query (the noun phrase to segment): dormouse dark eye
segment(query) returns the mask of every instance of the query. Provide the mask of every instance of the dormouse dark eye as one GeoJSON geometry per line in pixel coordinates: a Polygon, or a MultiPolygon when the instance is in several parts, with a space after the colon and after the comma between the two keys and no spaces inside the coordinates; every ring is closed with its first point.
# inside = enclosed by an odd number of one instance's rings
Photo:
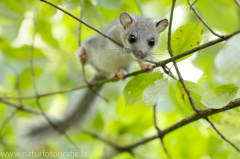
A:
{"type": "Polygon", "coordinates": [[[154,38],[153,38],[149,40],[148,44],[152,47],[154,46],[155,42],[154,38]]]}
{"type": "Polygon", "coordinates": [[[129,43],[135,43],[136,41],[136,37],[135,36],[131,34],[128,39],[129,43]]]}

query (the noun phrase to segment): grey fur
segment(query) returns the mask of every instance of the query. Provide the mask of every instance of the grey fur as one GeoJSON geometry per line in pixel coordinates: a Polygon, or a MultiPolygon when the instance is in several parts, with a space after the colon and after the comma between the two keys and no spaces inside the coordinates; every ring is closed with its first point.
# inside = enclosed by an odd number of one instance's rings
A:
{"type": "MultiPolygon", "coordinates": [[[[91,82],[102,80],[107,78],[114,74],[115,71],[122,69],[128,72],[133,68],[134,62],[142,63],[141,59],[147,54],[151,55],[151,52],[157,47],[159,40],[161,30],[162,31],[166,28],[166,20],[164,20],[165,23],[157,22],[159,23],[154,22],[152,19],[141,16],[132,17],[132,16],[125,12],[120,15],[120,19],[116,20],[109,24],[102,32],[112,38],[120,42],[124,45],[124,48],[121,48],[117,45],[108,39],[100,35],[95,35],[85,40],[82,47],[85,49],[86,57],[87,57],[86,64],[90,64],[96,69],[98,73],[91,82]],[[130,44],[128,40],[130,34],[133,34],[137,39],[136,43],[130,44]],[[155,44],[153,47],[149,46],[148,42],[151,38],[155,38],[155,44]],[[160,32],[156,25],[165,25],[160,27],[160,32]],[[129,18],[129,15],[132,21],[123,18],[129,18]]],[[[78,96],[76,102],[67,107],[66,111],[63,115],[63,119],[51,118],[51,121],[58,127],[65,132],[70,128],[75,126],[81,124],[88,115],[89,117],[89,113],[94,106],[94,103],[96,96],[90,89],[86,89],[83,96],[78,96]]],[[[52,128],[47,121],[42,118],[37,126],[35,123],[24,124],[26,125],[21,128],[26,129],[19,135],[20,143],[22,147],[29,147],[31,148],[38,145],[43,142],[45,138],[52,136],[57,136],[57,131],[52,128]]],[[[101,92],[100,91],[103,85],[93,87],[97,92],[101,92]]]]}
{"type": "MultiPolygon", "coordinates": [[[[63,118],[50,118],[51,122],[60,129],[65,132],[71,128],[76,128],[76,127],[80,128],[81,124],[86,120],[93,111],[96,105],[95,103],[97,102],[96,95],[88,88],[84,90],[83,90],[77,94],[77,95],[73,102],[70,102],[69,106],[68,106],[63,114],[63,118]]],[[[28,121],[20,124],[20,130],[18,136],[19,144],[20,148],[26,150],[30,150],[36,148],[40,146],[44,143],[46,139],[52,137],[56,137],[60,135],[58,131],[57,131],[50,125],[46,119],[41,116],[42,117],[32,119],[31,121],[28,121]]],[[[106,79],[106,76],[96,75],[90,82],[94,82],[106,79]]],[[[99,85],[92,88],[97,92],[100,92],[103,86],[104,85],[99,85]]]]}
{"type": "MultiPolygon", "coordinates": [[[[156,25],[162,26],[162,22],[166,22],[166,18],[158,23],[157,23],[151,19],[143,16],[137,16],[133,17],[125,12],[122,12],[119,19],[114,21],[107,26],[102,32],[112,38],[122,43],[125,48],[129,48],[133,51],[127,52],[111,41],[101,35],[95,35],[89,38],[83,43],[83,47],[85,48],[87,56],[87,62],[93,66],[107,76],[113,75],[115,71],[119,69],[123,69],[129,72],[133,67],[133,62],[139,62],[143,59],[137,54],[142,52],[150,56],[152,51],[156,48],[159,42],[160,32],[156,25]],[[130,16],[132,20],[132,23],[126,26],[122,26],[124,22],[120,22],[124,17],[127,18],[126,14],[130,16]],[[128,38],[131,33],[137,37],[137,42],[133,44],[129,44],[128,38]],[[155,43],[154,47],[149,47],[148,42],[151,38],[155,38],[155,43]],[[121,17],[122,14],[126,15],[121,17]]],[[[162,32],[167,26],[161,28],[162,32]]],[[[163,24],[166,25],[166,23],[163,24]]]]}

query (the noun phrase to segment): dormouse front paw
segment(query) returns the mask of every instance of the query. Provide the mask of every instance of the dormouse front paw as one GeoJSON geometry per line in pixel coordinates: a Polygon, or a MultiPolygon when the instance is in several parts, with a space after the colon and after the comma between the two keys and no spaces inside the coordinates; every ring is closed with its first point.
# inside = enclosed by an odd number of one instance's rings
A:
{"type": "Polygon", "coordinates": [[[125,70],[121,69],[116,71],[115,70],[114,77],[119,77],[122,81],[127,80],[127,78],[123,78],[127,73],[125,70]]]}
{"type": "Polygon", "coordinates": [[[85,65],[87,60],[86,53],[84,47],[80,47],[79,49],[74,52],[79,61],[80,62],[84,65],[85,65]]]}
{"type": "Polygon", "coordinates": [[[148,69],[150,70],[145,73],[148,74],[149,74],[153,72],[152,66],[153,68],[154,64],[147,62],[140,61],[139,63],[139,67],[140,66],[142,70],[148,70],[148,69]]]}

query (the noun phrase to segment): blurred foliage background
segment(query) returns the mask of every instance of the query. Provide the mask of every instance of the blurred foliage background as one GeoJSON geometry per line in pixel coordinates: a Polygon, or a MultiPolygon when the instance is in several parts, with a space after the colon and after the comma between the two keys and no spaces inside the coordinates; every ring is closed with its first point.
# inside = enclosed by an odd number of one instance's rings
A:
{"type": "MultiPolygon", "coordinates": [[[[78,32],[79,22],[50,6],[37,0],[0,0],[0,96],[17,96],[16,84],[17,80],[15,72],[19,73],[19,80],[22,96],[29,96],[34,95],[29,62],[29,55],[34,29],[33,16],[36,20],[37,30],[34,48],[34,68],[36,72],[38,93],[46,93],[84,85],[80,67],[73,53],[78,47],[78,32]]],[[[108,99],[110,103],[100,100],[96,114],[83,126],[88,130],[95,132],[121,145],[125,145],[133,143],[156,133],[153,121],[153,107],[147,106],[138,102],[125,106],[126,101],[123,96],[123,90],[127,82],[106,83],[102,95],[108,99]]],[[[227,42],[223,42],[198,52],[188,59],[191,67],[183,70],[186,60],[179,62],[180,70],[186,72],[191,76],[200,76],[195,82],[205,89],[218,85],[234,83],[240,87],[240,36],[236,35],[227,42]],[[199,74],[190,68],[198,69],[199,74]]],[[[239,158],[240,154],[227,143],[221,139],[205,120],[199,120],[169,134],[165,138],[165,145],[174,159],[234,159],[239,158]]],[[[200,0],[195,5],[196,9],[215,31],[222,34],[228,34],[240,28],[240,9],[233,0],[200,0]]],[[[123,0],[84,0],[84,13],[83,20],[96,28],[101,29],[113,20],[117,18],[122,11],[126,11],[133,15],[141,15],[140,11],[135,1],[123,0]]],[[[193,113],[182,107],[176,92],[177,81],[170,80],[168,84],[169,88],[168,95],[164,101],[158,103],[157,117],[159,126],[163,129],[188,116],[193,113]]],[[[24,119],[36,116],[27,112],[19,111],[1,132],[0,151],[9,152],[19,151],[17,136],[24,119]]],[[[240,119],[239,108],[216,115],[214,122],[217,128],[240,148],[240,119]]],[[[73,140],[88,154],[89,158],[100,158],[112,150],[109,146],[100,141],[78,131],[68,133],[73,140]]],[[[60,117],[67,104],[72,98],[75,91],[41,98],[40,102],[49,115],[60,117]]],[[[143,14],[153,19],[169,18],[171,4],[171,0],[141,0],[143,14]]],[[[173,32],[182,25],[191,22],[200,22],[194,13],[189,11],[189,7],[186,0],[178,0],[175,9],[173,25],[173,32]]],[[[154,158],[167,158],[158,139],[135,148],[135,153],[154,158]]],[[[39,151],[43,148],[47,151],[64,151],[72,149],[71,145],[63,138],[49,140],[39,151]]],[[[81,9],[79,0],[51,0],[51,2],[65,9],[78,17],[81,9]]],[[[160,56],[155,57],[159,60],[168,57],[167,48],[167,30],[162,35],[158,51],[160,56]]],[[[15,109],[0,102],[0,122],[4,121],[15,109]]],[[[201,43],[207,42],[216,38],[203,25],[203,39],[201,43]]],[[[97,33],[83,25],[81,39],[83,40],[97,33]]],[[[37,108],[35,98],[21,101],[25,105],[37,108]]],[[[122,153],[113,157],[114,159],[135,158],[128,153],[122,153]]],[[[94,76],[94,72],[91,67],[86,67],[87,80],[94,76]]],[[[135,70],[140,70],[137,65],[135,70]]],[[[17,103],[18,100],[11,100],[17,103]]]]}

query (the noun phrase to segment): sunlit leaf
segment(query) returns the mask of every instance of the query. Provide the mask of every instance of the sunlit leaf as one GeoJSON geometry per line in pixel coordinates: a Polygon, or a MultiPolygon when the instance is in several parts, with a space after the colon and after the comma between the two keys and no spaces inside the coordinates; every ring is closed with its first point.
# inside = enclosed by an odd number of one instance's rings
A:
{"type": "Polygon", "coordinates": [[[163,79],[161,80],[155,81],[153,85],[151,85],[144,90],[143,95],[143,99],[142,99],[144,104],[151,106],[155,105],[158,101],[163,101],[165,97],[168,86],[167,83],[167,79],[163,79]]]}
{"type": "Polygon", "coordinates": [[[229,33],[233,32],[234,31],[239,28],[239,18],[238,11],[239,7],[234,3],[230,2],[232,1],[220,0],[206,0],[204,1],[199,1],[196,6],[196,8],[199,12],[200,14],[207,22],[213,29],[215,31],[223,31],[229,33]],[[224,8],[224,12],[223,13],[222,8],[224,8]]]}
{"type": "Polygon", "coordinates": [[[138,105],[142,104],[142,99],[143,91],[149,86],[154,83],[154,81],[158,80],[162,78],[162,74],[158,72],[155,72],[149,75],[145,74],[141,74],[136,76],[130,81],[128,83],[125,87],[124,90],[123,94],[126,101],[126,105],[138,105]]]}
{"type": "MultiPolygon", "coordinates": [[[[207,108],[200,102],[201,98],[201,97],[205,91],[205,89],[201,87],[201,86],[196,83],[188,81],[185,81],[186,84],[189,89],[191,94],[193,98],[193,100],[197,107],[201,109],[202,108],[207,108]]],[[[183,87],[181,81],[178,81],[177,84],[176,92],[177,98],[182,107],[188,111],[189,112],[194,113],[193,108],[192,110],[192,105],[190,103],[188,96],[183,87]]]]}
{"type": "Polygon", "coordinates": [[[221,108],[225,106],[234,98],[237,93],[239,87],[234,84],[226,84],[228,85],[216,86],[212,87],[203,94],[201,102],[206,106],[210,108],[221,108]]]}
{"type": "MultiPolygon", "coordinates": [[[[172,47],[172,52],[173,50],[174,55],[178,55],[178,54],[193,48],[197,46],[201,43],[203,31],[202,28],[202,23],[200,22],[198,23],[188,23],[179,27],[174,33],[172,37],[171,43],[172,47]]],[[[181,61],[192,55],[189,55],[184,57],[177,61],[181,61]]]]}

